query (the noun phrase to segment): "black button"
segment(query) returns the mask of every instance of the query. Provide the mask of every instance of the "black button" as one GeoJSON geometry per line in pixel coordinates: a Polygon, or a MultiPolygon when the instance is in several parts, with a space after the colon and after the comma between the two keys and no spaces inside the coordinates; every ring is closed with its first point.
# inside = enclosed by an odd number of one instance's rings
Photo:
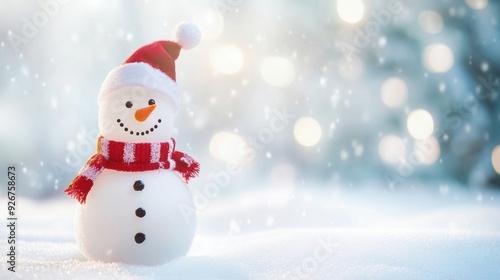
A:
{"type": "Polygon", "coordinates": [[[135,212],[135,215],[140,218],[144,217],[146,215],[146,211],[142,208],[137,208],[135,212]]]}
{"type": "Polygon", "coordinates": [[[140,244],[144,242],[146,238],[145,235],[146,234],[141,233],[137,233],[134,238],[136,243],[140,244]]]}
{"type": "Polygon", "coordinates": [[[135,182],[133,186],[135,191],[142,191],[144,189],[144,185],[145,186],[143,181],[142,180],[139,180],[135,181],[135,182]]]}

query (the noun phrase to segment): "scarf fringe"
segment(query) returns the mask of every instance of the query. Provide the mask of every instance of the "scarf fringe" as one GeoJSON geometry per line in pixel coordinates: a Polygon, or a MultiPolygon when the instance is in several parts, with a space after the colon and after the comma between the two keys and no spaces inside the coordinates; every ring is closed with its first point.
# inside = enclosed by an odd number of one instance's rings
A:
{"type": "Polygon", "coordinates": [[[85,204],[86,202],[86,197],[93,185],[93,182],[81,176],[77,176],[71,183],[69,187],[64,191],[66,193],[71,197],[75,199],[81,204],[85,204]],[[74,187],[77,186],[79,187],[74,187]]]}
{"type": "Polygon", "coordinates": [[[68,195],[76,199],[83,205],[86,201],[86,197],[93,185],[93,181],[101,174],[107,162],[106,158],[100,154],[95,154],[88,160],[84,167],[80,170],[78,175],[73,180],[65,191],[68,195]]]}
{"type": "Polygon", "coordinates": [[[180,173],[186,182],[187,183],[188,183],[190,179],[198,176],[200,169],[199,163],[194,160],[193,158],[186,154],[178,151],[175,151],[172,156],[172,158],[176,163],[174,170],[180,173]]]}

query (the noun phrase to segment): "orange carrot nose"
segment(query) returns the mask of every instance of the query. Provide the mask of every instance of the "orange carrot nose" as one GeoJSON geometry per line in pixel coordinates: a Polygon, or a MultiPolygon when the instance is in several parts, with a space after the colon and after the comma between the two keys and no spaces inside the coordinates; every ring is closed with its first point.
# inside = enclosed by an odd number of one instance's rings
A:
{"type": "Polygon", "coordinates": [[[156,103],[152,105],[139,109],[135,112],[135,119],[140,122],[144,122],[150,115],[156,107],[156,103]]]}

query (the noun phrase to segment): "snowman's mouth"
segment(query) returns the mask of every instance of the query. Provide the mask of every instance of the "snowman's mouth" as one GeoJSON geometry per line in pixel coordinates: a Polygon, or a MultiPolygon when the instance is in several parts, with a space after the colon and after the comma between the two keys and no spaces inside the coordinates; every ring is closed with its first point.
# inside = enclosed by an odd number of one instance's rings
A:
{"type": "Polygon", "coordinates": [[[121,119],[117,119],[117,122],[122,129],[123,127],[124,132],[131,134],[129,135],[143,136],[152,133],[157,129],[159,124],[161,123],[161,119],[158,119],[157,124],[147,130],[143,131],[135,131],[131,130],[127,127],[125,125],[122,121],[121,119]]]}

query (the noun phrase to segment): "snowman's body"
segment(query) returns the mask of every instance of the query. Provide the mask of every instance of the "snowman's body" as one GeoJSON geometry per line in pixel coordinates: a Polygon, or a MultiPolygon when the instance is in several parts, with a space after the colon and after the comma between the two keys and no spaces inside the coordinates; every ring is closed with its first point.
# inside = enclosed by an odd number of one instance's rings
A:
{"type": "Polygon", "coordinates": [[[86,257],[107,262],[116,261],[128,263],[153,265],[163,263],[167,261],[186,254],[193,240],[196,224],[196,215],[184,215],[183,209],[194,209],[192,196],[183,180],[173,170],[157,170],[142,172],[124,172],[106,169],[95,182],[93,188],[88,194],[86,204],[79,205],[77,211],[75,225],[77,243],[86,257]]]}

